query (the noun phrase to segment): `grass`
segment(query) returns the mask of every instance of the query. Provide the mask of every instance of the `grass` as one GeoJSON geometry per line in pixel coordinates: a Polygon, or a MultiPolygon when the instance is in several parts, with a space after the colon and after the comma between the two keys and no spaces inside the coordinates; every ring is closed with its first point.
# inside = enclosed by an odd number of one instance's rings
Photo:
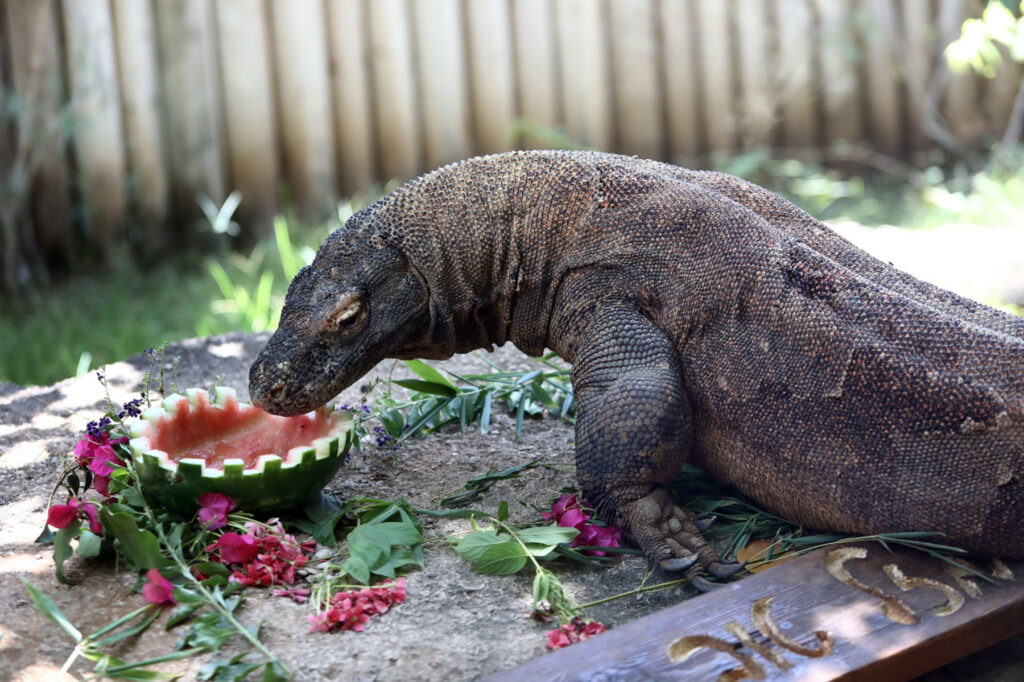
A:
{"type": "MultiPolygon", "coordinates": [[[[287,285],[297,268],[310,259],[316,246],[337,223],[313,227],[277,220],[275,239],[260,243],[249,253],[228,252],[198,264],[194,255],[140,271],[129,258],[118,258],[106,273],[76,277],[32,298],[24,309],[17,312],[0,300],[0,381],[45,385],[140,352],[163,342],[234,331],[260,331],[274,328],[287,285]]],[[[921,172],[903,168],[905,174],[898,183],[893,174],[848,178],[808,162],[774,159],[762,149],[720,162],[721,169],[752,179],[788,196],[813,214],[827,219],[845,217],[867,224],[891,223],[920,229],[955,221],[984,225],[1019,225],[1024,214],[1024,173],[1014,173],[1012,169],[1024,167],[1024,158],[1002,170],[970,174],[933,168],[921,172]]],[[[389,188],[382,188],[341,205],[339,221],[389,188]]],[[[227,241],[226,230],[216,228],[221,223],[230,224],[230,211],[206,206],[212,216],[211,230],[227,241]]]]}

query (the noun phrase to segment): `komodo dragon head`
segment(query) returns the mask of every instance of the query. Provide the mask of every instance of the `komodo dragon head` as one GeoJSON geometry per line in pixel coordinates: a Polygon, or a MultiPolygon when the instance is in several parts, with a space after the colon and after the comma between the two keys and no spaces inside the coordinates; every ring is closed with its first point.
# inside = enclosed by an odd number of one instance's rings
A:
{"type": "Polygon", "coordinates": [[[300,270],[288,288],[279,326],[250,368],[249,389],[252,402],[271,413],[288,416],[304,413],[324,404],[386,357],[406,357],[405,349],[420,346],[418,342],[430,331],[428,287],[400,250],[356,229],[358,214],[344,227],[331,234],[320,247],[312,264],[300,270]]]}

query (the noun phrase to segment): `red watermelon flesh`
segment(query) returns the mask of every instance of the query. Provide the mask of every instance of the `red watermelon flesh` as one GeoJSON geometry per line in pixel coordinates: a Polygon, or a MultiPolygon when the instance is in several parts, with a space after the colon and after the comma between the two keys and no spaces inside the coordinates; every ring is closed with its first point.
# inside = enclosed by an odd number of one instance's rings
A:
{"type": "Polygon", "coordinates": [[[150,448],[165,451],[172,462],[187,458],[203,459],[209,467],[223,469],[225,459],[234,458],[241,459],[247,469],[254,466],[262,454],[275,454],[286,460],[289,450],[297,446],[309,445],[314,440],[328,435],[335,424],[331,414],[323,410],[294,417],[275,416],[251,405],[241,406],[235,397],[230,396],[219,406],[211,406],[206,393],[199,393],[195,406],[184,400],[179,401],[176,412],[158,420],[149,430],[150,448]]]}

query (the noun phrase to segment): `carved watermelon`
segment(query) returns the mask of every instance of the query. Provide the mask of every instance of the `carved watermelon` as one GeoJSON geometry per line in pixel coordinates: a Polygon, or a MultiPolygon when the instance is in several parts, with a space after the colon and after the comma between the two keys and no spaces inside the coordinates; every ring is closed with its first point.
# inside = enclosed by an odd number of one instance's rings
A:
{"type": "Polygon", "coordinates": [[[218,387],[212,400],[204,389],[188,389],[185,395],[175,394],[164,398],[162,405],[149,408],[130,427],[130,445],[142,492],[150,503],[188,516],[196,511],[200,494],[216,491],[232,497],[240,510],[262,515],[276,514],[305,503],[327,484],[343,463],[353,436],[351,415],[327,407],[296,417],[277,417],[246,403],[239,402],[233,389],[218,387]]]}

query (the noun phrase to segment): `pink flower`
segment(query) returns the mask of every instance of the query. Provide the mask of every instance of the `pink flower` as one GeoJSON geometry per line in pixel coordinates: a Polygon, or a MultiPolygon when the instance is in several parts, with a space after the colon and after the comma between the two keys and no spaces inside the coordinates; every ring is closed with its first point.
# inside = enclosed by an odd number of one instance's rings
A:
{"type": "Polygon", "coordinates": [[[399,578],[389,585],[381,585],[337,593],[331,597],[330,604],[324,612],[309,616],[312,632],[327,632],[334,629],[362,631],[371,617],[386,613],[392,605],[404,602],[406,598],[405,577],[399,578]]]}
{"type": "Polygon", "coordinates": [[[75,498],[71,498],[67,504],[63,505],[53,505],[48,509],[47,524],[58,529],[62,529],[70,525],[77,516],[77,510],[80,502],[75,498]]]}
{"type": "Polygon", "coordinates": [[[123,466],[124,462],[113,447],[128,442],[127,436],[112,441],[106,432],[98,436],[87,435],[80,440],[76,446],[75,451],[76,459],[78,463],[89,468],[95,475],[109,477],[113,470],[111,463],[123,466]]]}
{"type": "MultiPolygon", "coordinates": [[[[574,494],[569,493],[561,496],[553,505],[551,512],[543,512],[543,517],[547,520],[555,520],[558,526],[576,528],[581,532],[570,542],[570,547],[585,546],[610,547],[621,547],[621,532],[618,528],[611,526],[601,526],[591,521],[592,516],[584,511],[590,508],[589,504],[584,501],[580,501],[574,494]]],[[[607,553],[600,550],[585,550],[588,554],[602,556],[607,553]]]]}
{"type": "Polygon", "coordinates": [[[288,589],[277,589],[272,592],[273,596],[284,597],[289,597],[298,603],[304,603],[308,601],[311,590],[307,588],[290,588],[288,589]]]}
{"type": "MultiPolygon", "coordinates": [[[[615,547],[621,547],[621,531],[617,527],[609,526],[604,527],[588,524],[582,528],[580,533],[572,542],[569,546],[615,547]]],[[[599,550],[587,550],[590,555],[603,556],[607,553],[599,550]]]]}
{"type": "Polygon", "coordinates": [[[173,605],[177,603],[173,596],[173,586],[171,582],[161,575],[158,569],[152,568],[146,574],[146,582],[142,588],[143,597],[150,603],[161,605],[173,605]]]}
{"type": "Polygon", "coordinates": [[[308,562],[307,554],[313,553],[316,545],[314,541],[300,542],[286,532],[279,521],[273,519],[266,524],[246,523],[248,533],[241,535],[231,532],[222,534],[218,541],[205,549],[209,552],[217,551],[220,562],[233,568],[230,579],[243,585],[268,586],[278,584],[294,584],[297,570],[308,562]]]}
{"type": "Polygon", "coordinates": [[[69,526],[76,517],[88,521],[89,530],[96,535],[102,534],[102,526],[98,520],[97,507],[94,503],[81,501],[80,499],[71,497],[66,505],[53,505],[48,511],[47,524],[59,529],[69,526]]]}
{"type": "Polygon", "coordinates": [[[602,623],[595,621],[585,621],[577,616],[558,628],[547,633],[547,645],[550,650],[557,650],[607,631],[606,627],[602,623]]]}
{"type": "Polygon", "coordinates": [[[128,442],[128,437],[122,437],[112,441],[108,433],[102,432],[97,435],[90,432],[77,443],[75,450],[76,461],[81,465],[86,467],[94,474],[93,487],[104,497],[109,496],[109,488],[110,476],[114,470],[112,465],[124,466],[124,461],[114,448],[128,442]]]}
{"type": "Polygon", "coordinates": [[[577,500],[575,495],[571,493],[564,494],[553,504],[551,512],[543,512],[542,514],[544,519],[549,520],[561,516],[567,508],[578,506],[577,500]]]}
{"type": "Polygon", "coordinates": [[[212,530],[218,529],[227,525],[227,515],[237,507],[232,498],[223,494],[214,492],[209,492],[199,496],[199,519],[205,529],[212,530]]]}
{"type": "Polygon", "coordinates": [[[574,507],[566,510],[558,519],[558,525],[564,527],[573,527],[579,529],[591,518],[578,507],[574,507]]]}
{"type": "Polygon", "coordinates": [[[206,547],[206,552],[217,551],[223,563],[244,563],[255,557],[258,551],[255,537],[250,533],[242,535],[234,532],[222,533],[217,542],[206,547]]]}

